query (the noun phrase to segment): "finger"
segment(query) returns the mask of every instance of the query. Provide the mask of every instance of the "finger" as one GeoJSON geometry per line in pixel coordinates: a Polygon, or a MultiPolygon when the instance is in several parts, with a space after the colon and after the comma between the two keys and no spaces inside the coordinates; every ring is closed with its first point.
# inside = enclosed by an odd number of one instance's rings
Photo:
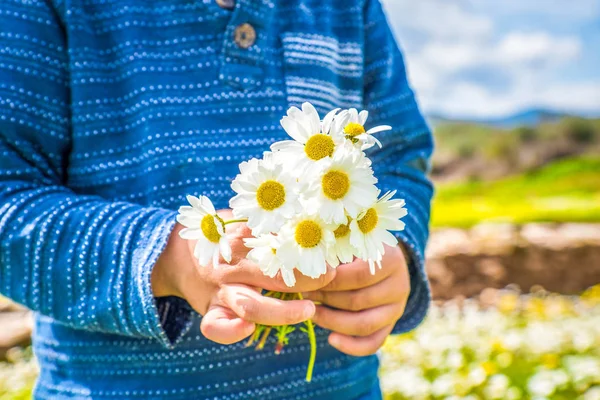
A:
{"type": "Polygon", "coordinates": [[[334,280],[322,289],[325,291],[342,291],[353,290],[371,286],[383,280],[393,273],[394,268],[384,266],[381,270],[377,270],[375,274],[371,274],[368,263],[360,259],[355,259],[353,262],[341,265],[336,268],[336,276],[334,280]]]}
{"type": "Polygon", "coordinates": [[[225,285],[220,292],[220,300],[238,316],[244,320],[259,324],[272,326],[285,325],[291,325],[303,322],[313,317],[316,311],[314,303],[308,300],[288,300],[284,301],[264,296],[251,288],[241,285],[225,285]]]}
{"type": "Polygon", "coordinates": [[[221,306],[212,306],[202,319],[200,327],[203,334],[206,338],[220,344],[231,344],[242,340],[251,335],[255,329],[255,324],[240,318],[231,310],[221,306]]]}
{"type": "Polygon", "coordinates": [[[367,337],[356,337],[335,333],[331,333],[328,340],[331,346],[346,354],[354,356],[367,356],[376,353],[381,347],[392,330],[394,325],[392,324],[380,329],[367,337]]]}
{"type": "Polygon", "coordinates": [[[389,304],[366,310],[357,312],[331,309],[325,306],[318,306],[314,317],[312,318],[315,323],[321,327],[327,329],[343,334],[355,336],[369,336],[383,327],[396,322],[402,314],[404,305],[400,304],[389,304]]]}
{"type": "Polygon", "coordinates": [[[406,303],[410,291],[408,279],[403,279],[404,275],[395,274],[371,286],[361,289],[345,291],[327,291],[323,290],[304,293],[302,297],[338,309],[350,311],[358,311],[365,310],[388,304],[397,303],[406,303]]]}
{"type": "Polygon", "coordinates": [[[295,269],[296,284],[292,287],[288,287],[285,283],[280,273],[272,278],[264,275],[256,264],[248,260],[243,260],[236,267],[223,268],[223,279],[224,283],[233,284],[237,283],[273,291],[292,293],[318,290],[330,284],[337,274],[336,269],[328,268],[328,272],[315,279],[305,276],[295,269]]]}

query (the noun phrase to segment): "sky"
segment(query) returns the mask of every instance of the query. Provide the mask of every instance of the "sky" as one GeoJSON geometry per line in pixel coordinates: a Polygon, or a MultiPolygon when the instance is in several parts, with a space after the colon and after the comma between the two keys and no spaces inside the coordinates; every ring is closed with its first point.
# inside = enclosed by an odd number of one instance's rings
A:
{"type": "Polygon", "coordinates": [[[590,116],[600,116],[600,0],[382,0],[397,40],[404,53],[410,80],[425,114],[438,114],[453,118],[493,118],[506,116],[531,108],[539,108],[590,116]]]}

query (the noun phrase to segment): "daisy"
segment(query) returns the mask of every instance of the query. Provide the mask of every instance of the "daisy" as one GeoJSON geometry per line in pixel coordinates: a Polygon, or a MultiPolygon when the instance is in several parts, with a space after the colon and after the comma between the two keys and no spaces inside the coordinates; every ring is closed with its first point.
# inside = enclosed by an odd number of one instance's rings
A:
{"type": "Polygon", "coordinates": [[[326,224],[319,218],[315,215],[302,214],[290,221],[283,227],[278,236],[280,236],[280,245],[277,251],[277,255],[287,269],[295,267],[304,275],[314,278],[326,273],[327,268],[326,263],[335,264],[330,249],[335,243],[335,238],[332,227],[326,224]]]}
{"type": "Polygon", "coordinates": [[[404,229],[405,225],[400,219],[407,214],[404,200],[398,199],[390,200],[396,192],[388,192],[383,196],[371,207],[362,212],[357,219],[350,222],[350,243],[356,250],[356,255],[363,260],[368,261],[371,273],[375,274],[375,263],[381,269],[381,261],[385,251],[384,244],[391,246],[397,245],[397,239],[388,230],[399,231],[404,229]]]}
{"type": "Polygon", "coordinates": [[[200,266],[207,266],[212,261],[213,267],[218,266],[219,254],[221,254],[224,260],[229,263],[231,260],[231,248],[229,242],[225,236],[225,223],[217,214],[212,202],[205,196],[198,198],[194,196],[188,195],[187,199],[191,206],[183,206],[179,208],[179,213],[177,217],[177,221],[186,227],[179,232],[180,238],[192,240],[197,240],[194,251],[194,256],[198,259],[200,266]]]}
{"type": "Polygon", "coordinates": [[[240,173],[231,184],[232,189],[238,194],[229,201],[235,218],[248,218],[247,224],[254,236],[278,231],[288,218],[293,217],[300,208],[300,204],[298,196],[298,184],[296,178],[284,169],[282,164],[275,162],[272,153],[266,153],[263,160],[251,160],[245,165],[240,165],[240,173]]]}
{"type": "Polygon", "coordinates": [[[294,271],[294,267],[286,267],[282,262],[278,256],[278,251],[280,244],[280,237],[271,234],[263,235],[256,238],[248,238],[244,239],[245,246],[251,249],[247,255],[247,258],[257,264],[264,275],[274,278],[280,270],[285,284],[289,287],[293,287],[296,282],[294,271]]]}
{"type": "Polygon", "coordinates": [[[333,262],[330,266],[335,267],[341,263],[342,264],[353,262],[355,250],[350,243],[350,222],[353,220],[349,217],[347,217],[347,223],[340,224],[334,231],[335,243],[331,250],[333,262]]]}
{"type": "Polygon", "coordinates": [[[369,163],[363,153],[358,151],[341,151],[336,153],[334,157],[314,166],[306,172],[310,186],[305,192],[307,200],[306,205],[310,212],[316,212],[325,222],[339,225],[347,221],[346,214],[355,219],[360,211],[368,207],[376,201],[378,192],[375,185],[377,182],[369,163]]]}
{"type": "MultiPolygon", "coordinates": [[[[322,121],[321,121],[317,111],[310,103],[302,103],[302,111],[296,107],[292,107],[288,110],[287,115],[282,118],[281,124],[284,129],[293,140],[286,140],[274,143],[271,147],[271,151],[284,153],[290,165],[290,169],[297,172],[298,174],[305,170],[313,164],[318,161],[333,155],[338,145],[343,143],[343,139],[339,134],[335,137],[339,139],[339,143],[334,142],[334,138],[330,133],[333,120],[339,109],[335,109],[328,113],[322,121]]],[[[339,116],[338,123],[344,120],[344,116],[339,116]]]]}
{"type": "MultiPolygon", "coordinates": [[[[368,117],[368,111],[363,110],[359,113],[354,107],[345,112],[338,114],[339,118],[335,118],[333,131],[335,136],[341,136],[351,143],[355,147],[365,150],[377,144],[381,149],[382,145],[381,142],[372,135],[382,131],[391,130],[391,126],[385,125],[377,126],[370,129],[366,130],[364,126],[368,117]]],[[[335,139],[339,141],[339,138],[335,139]]]]}

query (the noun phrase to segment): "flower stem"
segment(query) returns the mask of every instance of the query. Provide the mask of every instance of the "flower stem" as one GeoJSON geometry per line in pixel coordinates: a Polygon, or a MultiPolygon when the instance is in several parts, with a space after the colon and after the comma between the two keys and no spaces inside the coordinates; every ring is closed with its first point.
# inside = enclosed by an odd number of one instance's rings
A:
{"type": "Polygon", "coordinates": [[[230,220],[224,221],[224,225],[232,224],[233,223],[237,223],[246,222],[249,220],[245,219],[232,219],[234,220],[230,220]]]}
{"type": "MultiPolygon", "coordinates": [[[[310,319],[305,322],[307,327],[307,332],[311,348],[310,351],[310,357],[306,375],[306,382],[311,382],[312,378],[313,370],[316,358],[316,352],[317,348],[316,339],[313,322],[310,319]]],[[[302,293],[297,293],[298,298],[301,300],[303,299],[302,293]]]]}
{"type": "Polygon", "coordinates": [[[272,329],[270,326],[268,327],[266,327],[259,342],[256,347],[258,350],[262,350],[264,347],[267,339],[272,329]]]}

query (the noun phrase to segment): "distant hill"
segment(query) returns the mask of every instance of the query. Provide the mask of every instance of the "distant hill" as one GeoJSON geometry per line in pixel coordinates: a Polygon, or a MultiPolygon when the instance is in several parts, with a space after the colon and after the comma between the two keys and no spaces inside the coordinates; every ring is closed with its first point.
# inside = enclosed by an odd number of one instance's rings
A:
{"type": "Polygon", "coordinates": [[[446,124],[459,123],[471,123],[493,127],[509,129],[521,126],[536,126],[542,123],[555,122],[570,115],[565,113],[543,109],[529,109],[508,116],[496,118],[482,118],[460,119],[451,118],[438,114],[432,114],[427,116],[428,122],[434,126],[446,124]]]}
{"type": "MultiPolygon", "coordinates": [[[[587,154],[600,154],[600,118],[592,119],[577,117],[565,117],[557,119],[554,114],[542,113],[522,113],[523,117],[509,119],[518,127],[510,128],[489,125],[483,122],[443,122],[433,126],[436,148],[433,157],[433,165],[432,176],[435,181],[440,182],[475,179],[484,180],[501,178],[505,176],[535,169],[555,160],[587,154]],[[536,117],[545,122],[528,124],[524,121],[534,121],[536,117]]],[[[502,122],[508,124],[509,118],[502,122]]]]}

